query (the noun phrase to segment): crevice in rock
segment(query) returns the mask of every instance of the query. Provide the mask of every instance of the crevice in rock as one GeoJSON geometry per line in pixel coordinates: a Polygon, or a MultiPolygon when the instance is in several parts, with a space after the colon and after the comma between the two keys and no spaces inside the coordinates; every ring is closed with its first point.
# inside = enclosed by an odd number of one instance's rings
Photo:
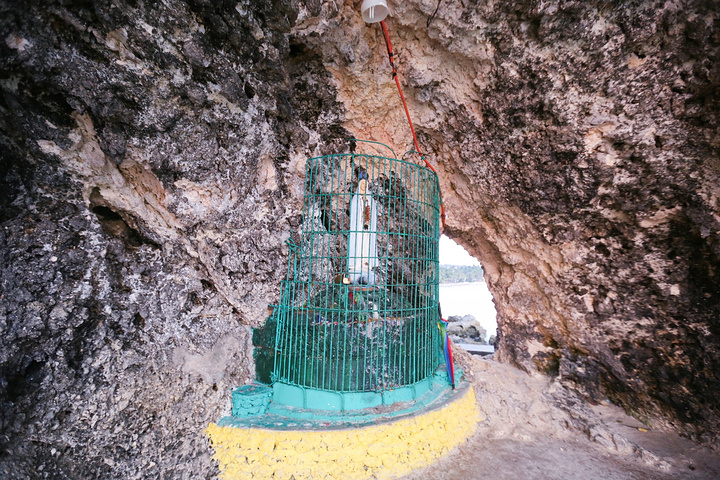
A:
{"type": "Polygon", "coordinates": [[[155,249],[161,248],[158,244],[145,236],[139,231],[128,224],[121,214],[107,206],[99,191],[96,187],[91,193],[90,198],[90,210],[96,215],[104,233],[111,236],[122,240],[126,247],[130,249],[137,249],[143,245],[147,245],[155,249]]]}
{"type": "Polygon", "coordinates": [[[19,398],[31,395],[39,386],[46,374],[44,368],[47,361],[41,360],[30,360],[25,366],[6,377],[7,384],[6,389],[7,400],[11,402],[16,402],[19,398]]]}
{"type": "Polygon", "coordinates": [[[108,207],[102,206],[94,206],[91,210],[97,217],[105,233],[114,237],[121,239],[128,248],[137,248],[143,245],[149,245],[155,248],[159,248],[159,245],[141,234],[141,233],[129,226],[120,215],[108,207]]]}

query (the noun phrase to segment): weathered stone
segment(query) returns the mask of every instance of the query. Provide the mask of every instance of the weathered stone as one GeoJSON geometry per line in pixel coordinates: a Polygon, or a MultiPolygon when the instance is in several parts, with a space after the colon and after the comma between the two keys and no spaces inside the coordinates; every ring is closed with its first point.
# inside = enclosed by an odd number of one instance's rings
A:
{"type": "Polygon", "coordinates": [[[462,317],[458,316],[451,316],[447,319],[449,323],[447,329],[448,333],[453,341],[460,343],[483,344],[487,344],[486,339],[487,332],[473,315],[466,315],[462,317]]]}
{"type": "Polygon", "coordinates": [[[297,14],[294,2],[259,3],[161,2],[1,4],[0,85],[0,328],[0,478],[207,478],[215,471],[202,430],[229,408],[229,388],[248,382],[253,373],[250,327],[262,324],[270,303],[276,303],[287,260],[285,241],[296,228],[303,186],[301,159],[332,150],[348,139],[330,78],[316,54],[291,46],[287,33],[297,14]]]}
{"type": "MultiPolygon", "coordinates": [[[[379,27],[364,25],[354,2],[221,2],[168,0],[164,2],[0,2],[0,317],[0,476],[23,478],[205,478],[215,474],[201,430],[229,408],[229,388],[247,382],[253,374],[250,326],[259,326],[278,297],[288,255],[284,242],[299,228],[305,157],[349,149],[350,135],[384,141],[402,151],[412,142],[389,70],[379,27]]],[[[541,370],[596,401],[608,397],[637,415],[665,419],[684,433],[711,442],[720,433],[720,291],[719,18],[713,2],[508,2],[443,2],[427,27],[438,2],[411,0],[395,4],[388,22],[398,55],[396,60],[421,143],[439,172],[448,214],[447,232],[481,260],[499,313],[498,358],[527,370],[541,370]]]]}

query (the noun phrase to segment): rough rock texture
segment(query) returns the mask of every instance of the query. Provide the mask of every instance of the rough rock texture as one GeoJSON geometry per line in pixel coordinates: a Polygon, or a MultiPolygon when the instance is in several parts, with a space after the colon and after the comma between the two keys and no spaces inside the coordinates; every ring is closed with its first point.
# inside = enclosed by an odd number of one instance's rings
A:
{"type": "Polygon", "coordinates": [[[453,341],[458,343],[481,344],[487,344],[487,332],[473,315],[466,315],[462,317],[458,316],[451,316],[447,318],[448,322],[447,330],[450,337],[453,341]]]}
{"type": "MultiPolygon", "coordinates": [[[[227,389],[251,377],[250,327],[259,325],[277,298],[288,255],[283,243],[298,228],[305,157],[348,148],[350,133],[408,149],[411,141],[386,62],[380,30],[361,23],[357,1],[95,1],[49,1],[0,3],[0,476],[63,478],[204,478],[215,474],[201,430],[229,407],[227,389]]],[[[720,433],[720,305],[719,20],[715,2],[691,1],[443,1],[429,0],[398,2],[389,23],[406,92],[421,140],[439,170],[448,210],[448,233],[481,259],[499,313],[499,359],[556,377],[592,400],[608,398],[638,415],[662,416],[683,432],[709,441],[720,433]]]]}
{"type": "Polygon", "coordinates": [[[285,241],[299,224],[304,159],[349,136],[340,124],[342,113],[327,73],[317,58],[290,44],[288,35],[299,8],[292,2],[2,2],[0,9],[0,223],[0,477],[97,478],[205,478],[215,473],[202,430],[229,408],[228,389],[253,377],[250,330],[266,318],[268,304],[276,302],[287,259],[285,241]]]}

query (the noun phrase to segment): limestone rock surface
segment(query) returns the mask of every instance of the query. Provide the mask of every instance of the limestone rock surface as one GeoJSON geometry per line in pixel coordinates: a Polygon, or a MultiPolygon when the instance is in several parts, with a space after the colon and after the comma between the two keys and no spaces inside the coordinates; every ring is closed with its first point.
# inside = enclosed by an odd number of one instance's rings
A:
{"type": "Polygon", "coordinates": [[[487,332],[473,315],[466,315],[462,317],[458,316],[451,316],[447,318],[448,322],[447,331],[452,340],[457,343],[483,344],[487,344],[487,332]]]}
{"type": "MultiPolygon", "coordinates": [[[[269,305],[277,302],[288,253],[284,243],[300,227],[305,158],[351,148],[350,136],[385,141],[402,153],[413,145],[390,73],[379,28],[361,22],[358,1],[183,1],[5,2],[0,0],[0,474],[8,478],[210,478],[216,474],[202,430],[229,409],[229,387],[247,382],[253,375],[250,328],[262,324],[269,305]]],[[[720,18],[714,1],[409,1],[393,3],[388,24],[397,53],[396,61],[421,144],[440,174],[448,216],[447,233],[481,260],[499,315],[498,358],[530,372],[543,372],[592,401],[608,399],[647,421],[664,422],[695,438],[711,442],[720,434],[720,135],[720,18]]]]}
{"type": "Polygon", "coordinates": [[[250,380],[254,374],[250,328],[264,322],[269,304],[276,303],[289,255],[285,243],[299,224],[305,158],[330,150],[348,137],[329,74],[317,58],[289,41],[299,6],[293,2],[169,2],[0,2],[0,425],[0,478],[209,478],[216,474],[202,430],[229,410],[229,389],[250,380]]]}

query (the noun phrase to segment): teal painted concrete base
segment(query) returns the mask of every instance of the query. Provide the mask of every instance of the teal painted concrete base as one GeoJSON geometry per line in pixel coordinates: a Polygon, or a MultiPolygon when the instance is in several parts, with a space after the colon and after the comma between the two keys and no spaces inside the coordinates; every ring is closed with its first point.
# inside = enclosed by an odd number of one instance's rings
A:
{"type": "Polygon", "coordinates": [[[273,388],[264,384],[255,382],[252,384],[239,387],[232,389],[232,415],[236,417],[245,417],[267,413],[270,404],[273,396],[273,388]]]}
{"type": "Polygon", "coordinates": [[[305,409],[337,411],[349,411],[391,405],[398,402],[411,402],[419,398],[427,392],[433,390],[439,390],[449,387],[446,371],[439,371],[434,375],[413,384],[381,392],[342,392],[323,390],[293,385],[281,382],[273,383],[273,405],[280,405],[305,409]]]}
{"type": "MultiPolygon", "coordinates": [[[[426,410],[431,406],[440,404],[452,397],[455,393],[451,387],[445,369],[440,369],[432,376],[420,382],[385,392],[336,392],[305,388],[278,382],[270,386],[257,383],[236,388],[232,390],[233,401],[232,416],[223,418],[218,424],[222,426],[280,429],[293,429],[316,428],[320,425],[330,429],[354,427],[392,420],[426,410]]],[[[462,371],[458,369],[455,374],[461,379],[462,371]]],[[[459,389],[467,388],[465,384],[459,385],[459,389]]]]}
{"type": "Polygon", "coordinates": [[[469,388],[469,384],[464,381],[458,384],[454,391],[448,384],[443,388],[429,390],[412,402],[400,402],[390,405],[345,412],[326,410],[315,410],[284,406],[273,402],[265,414],[240,417],[230,415],[223,418],[218,422],[219,427],[256,428],[275,430],[335,430],[351,428],[360,428],[371,425],[378,425],[416,416],[443,406],[462,395],[469,388]]]}

